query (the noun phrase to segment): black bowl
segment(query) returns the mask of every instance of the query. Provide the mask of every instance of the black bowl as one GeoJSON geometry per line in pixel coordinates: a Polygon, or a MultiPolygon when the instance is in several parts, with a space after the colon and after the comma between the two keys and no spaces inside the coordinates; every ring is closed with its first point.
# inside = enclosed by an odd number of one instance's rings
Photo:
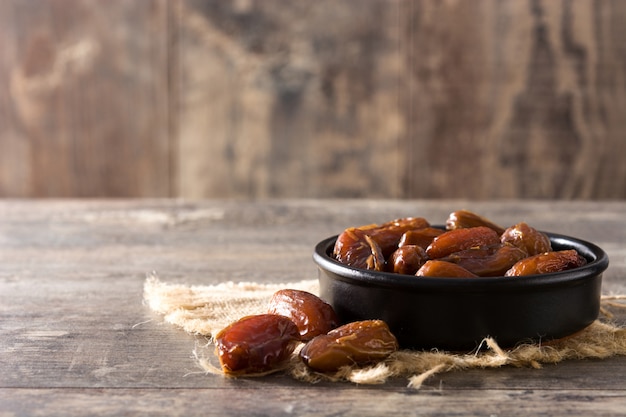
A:
{"type": "Polygon", "coordinates": [[[565,337],[585,328],[597,319],[599,313],[602,275],[609,262],[607,254],[596,245],[576,238],[546,232],[550,239],[554,250],[575,249],[589,261],[585,266],[562,272],[516,277],[462,278],[429,278],[359,269],[341,264],[331,256],[337,236],[329,237],[316,245],[313,257],[319,269],[320,297],[333,306],[342,322],[375,319],[385,320],[403,348],[424,349],[468,350],[477,347],[485,337],[493,337],[501,347],[509,347],[524,342],[537,342],[565,337]]]}

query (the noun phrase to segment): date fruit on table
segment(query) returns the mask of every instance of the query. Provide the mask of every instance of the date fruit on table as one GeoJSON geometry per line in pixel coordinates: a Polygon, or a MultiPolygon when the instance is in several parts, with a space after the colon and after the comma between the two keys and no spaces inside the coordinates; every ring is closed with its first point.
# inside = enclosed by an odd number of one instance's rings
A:
{"type": "Polygon", "coordinates": [[[385,322],[381,320],[367,320],[349,323],[335,329],[324,335],[318,336],[307,343],[300,352],[300,358],[309,368],[321,372],[334,372],[345,366],[357,365],[363,365],[383,360],[398,349],[398,342],[385,322]]]}
{"type": "Polygon", "coordinates": [[[277,369],[293,352],[300,340],[300,331],[294,322],[286,317],[274,314],[261,314],[244,317],[226,327],[215,336],[216,353],[224,373],[231,375],[256,374],[265,373],[277,369]]]}
{"type": "Polygon", "coordinates": [[[268,313],[273,314],[278,314],[289,318],[295,323],[299,330],[302,341],[307,341],[318,335],[326,333],[339,325],[339,321],[335,312],[331,305],[325,302],[320,298],[315,295],[305,291],[290,289],[283,289],[274,293],[269,303],[268,309],[268,313]]]}

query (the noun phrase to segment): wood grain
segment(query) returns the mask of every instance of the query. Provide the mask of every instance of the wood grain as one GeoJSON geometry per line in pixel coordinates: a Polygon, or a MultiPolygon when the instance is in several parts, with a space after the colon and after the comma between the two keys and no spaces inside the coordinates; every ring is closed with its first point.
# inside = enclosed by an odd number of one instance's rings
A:
{"type": "Polygon", "coordinates": [[[197,152],[183,151],[179,154],[196,174],[181,170],[180,183],[209,187],[188,192],[195,196],[217,195],[235,197],[293,195],[311,197],[346,196],[500,198],[623,198],[626,187],[624,124],[619,121],[625,113],[623,86],[611,82],[625,72],[622,49],[624,4],[619,2],[508,2],[372,1],[356,9],[350,2],[280,7],[271,2],[245,2],[203,7],[187,1],[181,11],[183,60],[181,79],[193,82],[193,88],[181,87],[181,97],[198,98],[198,86],[209,96],[222,98],[220,105],[210,106],[210,118],[196,106],[180,107],[186,130],[180,136],[182,147],[188,142],[197,152]],[[207,71],[217,64],[229,72],[232,83],[215,87],[214,79],[225,77],[207,71]],[[186,131],[207,135],[204,143],[186,131]],[[204,51],[207,65],[195,66],[204,51]],[[203,35],[206,41],[185,41],[186,36],[196,40],[203,35]],[[248,25],[252,15],[258,24],[248,25]]]}
{"type": "Polygon", "coordinates": [[[0,4],[1,49],[0,87],[1,97],[0,128],[0,195],[25,196],[169,196],[168,74],[167,65],[167,7],[164,1],[111,1],[105,5],[98,1],[60,0],[55,2],[39,1],[21,2],[5,1],[0,4]]]}
{"type": "MultiPolygon", "coordinates": [[[[363,416],[387,414],[448,415],[538,415],[602,416],[623,414],[626,398],[626,358],[568,361],[538,369],[508,367],[486,370],[479,369],[442,374],[427,380],[421,391],[409,390],[403,377],[378,387],[326,382],[310,385],[280,374],[261,378],[229,379],[201,372],[193,353],[213,355],[206,338],[189,335],[165,323],[142,303],[142,289],[146,274],[155,270],[163,281],[193,285],[205,285],[228,281],[285,282],[314,278],[318,275],[310,254],[316,242],[348,226],[376,222],[411,214],[442,222],[449,212],[464,206],[505,225],[523,219],[540,228],[590,240],[606,250],[612,262],[603,278],[603,294],[626,294],[625,202],[513,201],[469,202],[461,200],[401,200],[289,200],[254,202],[158,200],[92,200],[0,201],[0,415],[31,415],[267,415],[363,416]]],[[[626,312],[615,310],[617,323],[626,323],[626,312]]]]}
{"type": "Polygon", "coordinates": [[[626,2],[615,0],[526,0],[516,1],[362,0],[356,7],[353,1],[287,2],[280,0],[106,2],[89,0],[29,1],[8,0],[0,3],[0,196],[111,196],[214,198],[333,197],[406,198],[546,198],[602,200],[626,198],[626,86],[623,79],[626,72],[626,2]]]}
{"type": "Polygon", "coordinates": [[[226,197],[317,196],[401,196],[398,140],[401,123],[398,105],[398,57],[397,1],[386,3],[376,0],[367,0],[356,7],[350,2],[323,1],[304,4],[279,1],[227,2],[182,2],[178,9],[180,26],[180,174],[179,183],[182,194],[195,197],[214,195],[226,197]]]}
{"type": "Polygon", "coordinates": [[[19,415],[27,415],[40,410],[46,410],[46,415],[58,415],[69,416],[84,415],[86,411],[103,416],[116,416],[121,412],[126,415],[187,416],[261,415],[282,416],[294,415],[315,417],[322,416],[342,416],[377,417],[393,410],[402,415],[448,416],[453,415],[495,415],[522,416],[543,414],[554,416],[578,415],[622,416],[626,398],[622,390],[598,390],[592,398],[576,392],[570,393],[503,390],[435,390],[411,396],[406,390],[370,390],[366,388],[345,390],[312,387],[308,390],[298,390],[297,397],[292,390],[278,391],[264,391],[247,388],[237,390],[236,401],[220,402],[220,398],[232,398],[233,389],[198,389],[179,392],[164,392],[160,390],[58,390],[48,389],[36,391],[27,389],[13,390],[11,397],[6,398],[7,409],[19,415]],[[359,401],[354,401],[354,395],[364,393],[368,395],[359,395],[359,401]],[[390,404],[402,404],[400,408],[390,408],[390,404]],[[258,401],[261,394],[264,401],[258,401]]]}

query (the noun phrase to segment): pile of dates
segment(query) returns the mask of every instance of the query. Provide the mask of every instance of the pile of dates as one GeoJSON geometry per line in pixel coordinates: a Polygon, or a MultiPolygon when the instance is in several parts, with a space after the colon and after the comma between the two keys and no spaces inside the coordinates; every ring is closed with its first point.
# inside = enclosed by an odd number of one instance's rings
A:
{"type": "Polygon", "coordinates": [[[345,366],[364,365],[381,361],[398,349],[398,343],[385,322],[378,320],[369,320],[354,322],[340,326],[335,312],[331,306],[315,295],[304,291],[289,289],[276,291],[270,301],[266,313],[244,317],[226,327],[215,336],[216,353],[224,373],[231,376],[263,374],[280,369],[300,344],[305,343],[299,352],[299,358],[312,370],[320,372],[334,372],[345,366]]]}
{"type": "MultiPolygon", "coordinates": [[[[402,218],[382,224],[348,228],[338,236],[332,254],[339,262],[357,268],[391,272],[408,275],[451,278],[477,277],[519,276],[563,271],[585,265],[587,260],[572,249],[553,251],[548,236],[523,222],[504,228],[477,214],[461,209],[450,214],[446,222],[446,230],[433,227],[423,218],[402,218]]],[[[226,327],[215,336],[216,353],[224,373],[231,376],[262,374],[281,369],[300,345],[299,359],[312,370],[319,372],[334,372],[345,366],[359,366],[380,362],[398,349],[398,342],[385,322],[380,320],[367,320],[349,323],[341,326],[332,306],[313,294],[301,290],[283,289],[274,294],[265,313],[244,317],[226,327]]]]}
{"type": "Polygon", "coordinates": [[[586,264],[586,259],[573,249],[553,251],[548,236],[523,222],[504,228],[477,214],[466,210],[451,212],[446,222],[446,230],[432,227],[426,219],[419,217],[398,219],[379,225],[370,225],[348,228],[339,235],[334,246],[333,255],[339,262],[357,268],[428,277],[448,277],[452,278],[479,277],[519,276],[557,272],[572,269],[586,264]]]}

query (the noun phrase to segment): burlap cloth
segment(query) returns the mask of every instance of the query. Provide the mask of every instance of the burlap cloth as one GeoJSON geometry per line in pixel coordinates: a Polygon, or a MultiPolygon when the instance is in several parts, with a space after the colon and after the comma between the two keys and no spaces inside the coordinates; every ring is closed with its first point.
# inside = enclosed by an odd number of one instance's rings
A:
{"type": "MultiPolygon", "coordinates": [[[[416,351],[402,350],[393,354],[385,361],[373,366],[362,368],[343,368],[333,375],[316,373],[305,367],[297,357],[297,351],[281,371],[286,372],[297,379],[312,382],[324,380],[345,380],[360,384],[381,384],[393,377],[408,377],[408,387],[419,388],[426,379],[437,373],[474,368],[491,368],[507,366],[540,368],[544,364],[554,364],[565,360],[589,358],[605,358],[617,355],[626,355],[626,329],[611,322],[610,309],[626,307],[622,302],[626,296],[602,296],[602,317],[583,330],[569,337],[541,344],[523,344],[511,349],[501,349],[493,339],[487,338],[475,351],[462,353],[433,350],[429,351],[416,351]]],[[[190,333],[207,336],[210,345],[211,336],[230,323],[244,316],[265,312],[270,298],[275,291],[286,288],[306,290],[317,295],[318,291],[318,280],[310,280],[280,284],[238,283],[230,282],[207,286],[188,286],[162,282],[154,274],[146,279],[144,286],[144,298],[147,305],[167,322],[177,326],[190,333]]],[[[219,364],[210,346],[206,346],[203,354],[194,349],[199,366],[206,372],[220,373],[219,364]]]]}

